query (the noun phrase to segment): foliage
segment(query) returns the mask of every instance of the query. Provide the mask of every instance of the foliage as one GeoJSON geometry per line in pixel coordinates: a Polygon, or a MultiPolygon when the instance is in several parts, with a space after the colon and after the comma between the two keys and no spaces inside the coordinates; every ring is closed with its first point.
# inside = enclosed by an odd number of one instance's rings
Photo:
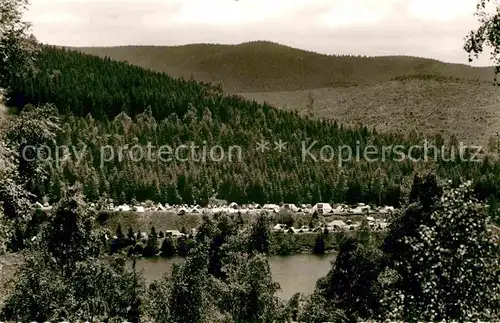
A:
{"type": "Polygon", "coordinates": [[[322,232],[317,234],[313,251],[314,254],[323,254],[325,253],[326,245],[325,240],[325,236],[322,232]]]}
{"type": "Polygon", "coordinates": [[[276,217],[276,218],[275,222],[278,223],[287,225],[287,227],[292,227],[294,224],[294,220],[292,212],[287,210],[280,210],[276,217]]]}
{"type": "Polygon", "coordinates": [[[169,236],[168,236],[163,239],[160,250],[160,255],[163,257],[172,257],[176,254],[177,250],[176,244],[175,243],[173,239],[169,236]]]}
{"type": "Polygon", "coordinates": [[[6,219],[4,220],[13,220],[17,218],[27,218],[29,213],[30,201],[32,195],[26,191],[22,184],[16,165],[18,160],[16,152],[9,146],[5,145],[4,141],[0,140],[0,161],[1,165],[0,174],[0,200],[2,203],[2,214],[6,219]]]}
{"type": "Polygon", "coordinates": [[[47,251],[48,256],[52,257],[53,261],[60,270],[63,276],[67,276],[74,270],[77,263],[92,257],[98,257],[100,253],[100,249],[99,242],[100,238],[93,228],[94,219],[92,214],[86,209],[80,185],[76,185],[69,189],[65,198],[61,200],[50,222],[46,224],[46,228],[42,229],[39,247],[47,251]]]}
{"type": "Polygon", "coordinates": [[[268,254],[270,250],[270,219],[264,214],[260,214],[251,229],[251,233],[249,239],[249,244],[248,249],[250,253],[255,252],[268,254]]]}
{"type": "Polygon", "coordinates": [[[26,12],[29,0],[0,0],[0,87],[8,87],[8,80],[15,75],[20,76],[30,71],[33,67],[34,60],[36,53],[36,41],[30,33],[30,24],[23,20],[23,14],[26,12]]]}
{"type": "Polygon", "coordinates": [[[469,61],[473,61],[473,57],[477,58],[479,54],[483,52],[485,46],[490,47],[491,48],[490,57],[496,63],[495,71],[496,75],[495,80],[495,85],[500,85],[500,80],[498,77],[500,74],[500,2],[497,0],[479,0],[478,3],[475,15],[478,18],[479,26],[476,30],[471,31],[466,38],[464,48],[469,54],[469,61]]]}
{"type": "Polygon", "coordinates": [[[327,299],[318,293],[314,292],[314,293],[306,297],[304,300],[298,315],[299,315],[299,322],[313,323],[320,322],[348,322],[346,315],[340,310],[333,307],[331,302],[327,301],[327,299]]]}
{"type": "Polygon", "coordinates": [[[305,301],[304,306],[312,317],[325,315],[334,309],[343,311],[349,320],[359,320],[446,321],[497,320],[499,316],[500,275],[499,266],[500,253],[498,237],[491,232],[493,211],[477,199],[470,181],[456,187],[438,180],[435,176],[415,176],[408,203],[403,212],[393,215],[389,232],[382,244],[369,233],[369,228],[365,222],[352,237],[343,237],[339,253],[328,275],[318,281],[315,293],[311,296],[315,301],[305,301]]]}
{"type": "Polygon", "coordinates": [[[212,303],[210,295],[208,291],[211,280],[208,274],[208,262],[207,251],[204,246],[200,246],[191,252],[184,265],[180,266],[175,265],[172,272],[172,286],[168,301],[171,322],[208,322],[209,320],[212,303]]]}
{"type": "Polygon", "coordinates": [[[172,286],[171,281],[169,276],[165,276],[158,281],[152,282],[149,286],[146,295],[146,299],[148,300],[144,306],[144,310],[146,317],[151,318],[154,322],[161,323],[170,323],[171,319],[169,305],[169,298],[172,286]]]}
{"type": "Polygon", "coordinates": [[[341,243],[338,255],[334,263],[332,268],[325,278],[319,280],[317,284],[317,292],[326,299],[325,301],[330,302],[332,307],[343,310],[346,316],[352,319],[366,319],[374,317],[377,313],[378,309],[378,296],[372,286],[383,266],[383,253],[378,249],[369,244],[364,244],[363,241],[356,237],[348,237],[341,243]]]}
{"type": "Polygon", "coordinates": [[[1,313],[1,318],[5,320],[29,321],[76,320],[125,320],[138,316],[131,313],[137,306],[143,283],[136,277],[136,273],[125,270],[125,261],[121,259],[106,259],[99,257],[104,241],[100,232],[92,230],[90,218],[81,199],[81,193],[76,186],[67,192],[67,197],[60,202],[54,215],[37,236],[31,250],[27,251],[25,261],[19,270],[1,313]]]}
{"type": "Polygon", "coordinates": [[[42,145],[55,138],[55,133],[58,129],[58,120],[50,117],[51,106],[45,106],[35,109],[28,109],[20,117],[8,122],[6,134],[2,132],[0,136],[0,199],[2,211],[0,215],[0,250],[5,249],[5,242],[11,235],[11,249],[16,250],[24,246],[21,237],[31,220],[31,203],[34,199],[37,192],[35,188],[36,184],[43,184],[45,172],[45,165],[27,162],[23,154],[23,148],[27,145],[42,145]],[[14,234],[8,232],[16,230],[14,234]]]}
{"type": "Polygon", "coordinates": [[[224,298],[227,302],[229,309],[226,308],[231,314],[234,321],[239,322],[270,322],[278,320],[284,313],[284,308],[275,294],[279,289],[279,284],[273,282],[268,262],[264,255],[257,254],[248,258],[235,255],[235,257],[227,266],[228,275],[227,282],[227,292],[224,298]]]}
{"type": "Polygon", "coordinates": [[[155,227],[152,227],[149,235],[148,236],[147,242],[145,247],[143,251],[143,256],[146,257],[150,257],[155,256],[158,252],[158,235],[156,231],[155,227]]]}
{"type": "Polygon", "coordinates": [[[297,252],[300,246],[296,242],[293,236],[287,233],[278,232],[272,236],[272,253],[283,256],[289,255],[297,252]]]}
{"type": "Polygon", "coordinates": [[[56,158],[65,159],[61,152],[57,151],[62,156],[56,156],[55,144],[56,136],[60,133],[59,118],[57,110],[53,105],[48,104],[39,107],[27,106],[17,117],[12,119],[9,126],[7,136],[7,144],[17,151],[18,164],[18,172],[21,180],[29,191],[39,195],[44,191],[48,174],[49,174],[47,167],[54,164],[46,161],[55,160],[56,158]]]}
{"type": "Polygon", "coordinates": [[[389,253],[393,260],[391,267],[395,270],[396,274],[390,295],[382,300],[387,310],[386,317],[408,320],[457,320],[461,321],[498,319],[499,315],[500,276],[498,237],[493,236],[489,227],[489,218],[486,206],[476,199],[471,188],[472,183],[468,182],[455,189],[445,185],[445,191],[434,204],[427,204],[419,215],[419,221],[415,224],[413,208],[409,209],[401,221],[414,223],[411,227],[405,226],[409,232],[398,236],[389,253]]]}
{"type": "Polygon", "coordinates": [[[187,256],[185,262],[175,266],[170,276],[155,282],[150,286],[148,300],[144,311],[150,317],[160,322],[210,322],[224,320],[234,322],[273,321],[283,318],[285,314],[284,306],[274,294],[279,288],[278,284],[272,281],[269,265],[265,256],[257,253],[252,255],[245,252],[248,242],[244,235],[236,234],[231,219],[224,215],[220,215],[212,219],[205,218],[199,232],[200,236],[196,240],[196,244],[187,256]]]}

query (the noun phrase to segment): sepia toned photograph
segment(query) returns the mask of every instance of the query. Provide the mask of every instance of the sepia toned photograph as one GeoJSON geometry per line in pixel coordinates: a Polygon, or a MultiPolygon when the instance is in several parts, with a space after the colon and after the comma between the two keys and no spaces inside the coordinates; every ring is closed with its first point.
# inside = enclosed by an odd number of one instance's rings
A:
{"type": "Polygon", "coordinates": [[[215,323],[500,322],[500,0],[0,0],[0,322],[215,323]]]}

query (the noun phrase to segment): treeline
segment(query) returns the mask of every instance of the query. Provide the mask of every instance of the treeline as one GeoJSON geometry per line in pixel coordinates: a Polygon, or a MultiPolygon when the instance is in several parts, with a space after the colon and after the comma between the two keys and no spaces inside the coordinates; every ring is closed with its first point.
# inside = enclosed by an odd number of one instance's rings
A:
{"type": "MultiPolygon", "coordinates": [[[[135,255],[146,257],[154,257],[158,256],[168,258],[176,256],[185,257],[194,246],[193,234],[184,227],[179,231],[185,235],[179,237],[171,235],[162,231],[158,232],[153,225],[150,230],[145,236],[139,231],[135,232],[133,228],[129,227],[127,232],[123,231],[121,224],[119,224],[116,229],[114,237],[107,242],[106,247],[110,254],[127,254],[128,257],[135,255]]],[[[285,256],[298,253],[306,253],[323,254],[330,251],[338,250],[343,239],[353,236],[353,232],[335,231],[331,232],[326,228],[322,228],[315,233],[299,234],[294,234],[293,231],[283,232],[272,232],[269,234],[270,254],[285,256]]],[[[237,216],[224,214],[216,214],[214,218],[228,217],[237,227],[240,231],[252,224],[244,222],[242,218],[237,216]]],[[[19,230],[17,237],[22,237],[23,239],[10,246],[10,250],[19,250],[18,245],[24,246],[24,242],[33,237],[23,236],[19,230]]],[[[369,233],[374,241],[382,241],[386,233],[379,231],[373,231],[369,233]]],[[[209,221],[210,217],[204,214],[203,221],[205,222],[209,221]]],[[[312,216],[311,222],[319,218],[316,216],[312,216]]],[[[362,225],[367,226],[368,224],[363,222],[362,225]]]]}
{"type": "Polygon", "coordinates": [[[464,79],[456,77],[449,76],[437,74],[406,74],[408,75],[397,76],[390,79],[392,81],[401,81],[424,80],[431,80],[439,82],[451,82],[470,83],[474,83],[478,84],[485,81],[481,81],[478,79],[464,79]]]}
{"type": "MultiPolygon", "coordinates": [[[[213,197],[241,203],[291,202],[298,203],[335,202],[384,204],[398,206],[409,189],[413,173],[423,170],[433,170],[457,183],[464,179],[474,179],[481,197],[499,196],[500,170],[497,163],[485,161],[480,163],[461,161],[455,149],[455,157],[448,161],[414,162],[408,159],[396,160],[394,151],[382,155],[382,147],[401,145],[405,153],[411,145],[422,145],[425,138],[417,133],[379,133],[366,127],[346,128],[333,121],[307,119],[291,113],[224,94],[216,87],[191,81],[173,79],[164,74],[145,70],[127,64],[45,46],[37,59],[38,69],[34,75],[13,77],[9,91],[10,103],[23,108],[26,103],[36,105],[51,101],[58,110],[60,127],[51,148],[63,145],[70,147],[70,158],[56,164],[52,162],[48,177],[33,184],[33,189],[39,197],[45,196],[53,201],[59,200],[65,187],[78,181],[83,183],[86,197],[94,201],[105,195],[120,203],[132,200],[151,200],[171,203],[205,204],[213,197]],[[173,149],[192,142],[198,146],[197,156],[219,144],[228,157],[231,146],[241,148],[241,159],[237,149],[231,160],[199,162],[194,159],[166,162],[159,160],[129,158],[126,148],[123,161],[116,156],[121,149],[138,145],[145,151],[148,144],[158,148],[167,145],[173,149]],[[372,144],[379,152],[370,155],[374,162],[364,161],[364,150],[372,144]],[[353,157],[339,164],[339,157],[348,158],[346,151],[341,152],[339,147],[351,147],[353,157]],[[262,139],[269,143],[269,150],[263,153],[255,149],[262,139]],[[275,150],[274,142],[287,142],[286,149],[281,153],[275,150]],[[114,154],[114,159],[101,154],[107,145],[114,154]],[[303,152],[311,146],[310,155],[303,152]]],[[[22,123],[40,121],[40,113],[29,109],[16,118],[19,128],[29,131],[22,123]]],[[[458,143],[437,137],[429,138],[429,143],[450,152],[450,147],[458,143]]],[[[422,152],[415,150],[413,157],[422,157],[422,152]]]]}

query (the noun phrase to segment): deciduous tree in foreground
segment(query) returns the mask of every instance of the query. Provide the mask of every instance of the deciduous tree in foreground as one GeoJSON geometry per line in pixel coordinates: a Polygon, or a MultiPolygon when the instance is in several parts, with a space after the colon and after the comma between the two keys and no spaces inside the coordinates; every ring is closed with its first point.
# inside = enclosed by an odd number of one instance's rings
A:
{"type": "Polygon", "coordinates": [[[496,85],[500,85],[500,2],[497,0],[479,0],[479,1],[475,15],[478,18],[479,26],[476,30],[471,31],[465,40],[464,48],[469,54],[469,61],[473,61],[473,57],[477,58],[479,54],[483,52],[486,46],[491,48],[490,54],[491,58],[496,64],[495,73],[496,74],[495,81],[496,85]]]}
{"type": "Polygon", "coordinates": [[[29,4],[29,0],[0,0],[0,87],[8,87],[8,81],[14,75],[24,73],[33,68],[36,49],[36,41],[30,32],[31,24],[23,20],[23,15],[29,4]]]}

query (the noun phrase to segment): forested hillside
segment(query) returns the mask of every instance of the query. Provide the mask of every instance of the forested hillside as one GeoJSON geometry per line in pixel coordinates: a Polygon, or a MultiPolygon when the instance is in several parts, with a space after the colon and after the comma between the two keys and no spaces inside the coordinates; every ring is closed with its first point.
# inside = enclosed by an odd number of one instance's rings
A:
{"type": "Polygon", "coordinates": [[[193,44],[181,46],[141,46],[95,47],[77,48],[82,52],[127,62],[145,68],[164,72],[176,77],[193,78],[199,81],[221,83],[226,91],[231,93],[252,92],[286,91],[327,87],[342,87],[383,81],[407,75],[421,75],[430,74],[453,79],[460,78],[484,81],[491,83],[493,79],[493,70],[489,68],[477,68],[459,64],[452,64],[424,58],[400,56],[370,57],[325,55],[264,41],[257,41],[235,45],[203,44],[193,44]]]}
{"type": "MultiPolygon", "coordinates": [[[[28,103],[36,104],[50,102],[56,104],[62,119],[62,130],[58,137],[58,145],[75,146],[84,158],[66,160],[58,167],[52,167],[50,178],[38,186],[38,192],[55,200],[59,198],[65,184],[77,181],[83,182],[86,197],[94,201],[105,194],[119,201],[151,199],[171,203],[205,203],[213,196],[237,202],[295,202],[339,201],[398,205],[409,189],[415,170],[436,170],[440,174],[457,182],[462,178],[474,178],[477,182],[477,188],[483,195],[496,194],[500,178],[500,169],[496,163],[459,162],[457,154],[452,161],[431,162],[393,161],[394,153],[373,162],[354,158],[339,165],[338,160],[339,151],[335,151],[332,159],[323,161],[303,156],[303,142],[307,148],[312,142],[317,142],[310,151],[317,157],[322,146],[328,145],[334,148],[344,145],[359,149],[362,155],[366,145],[383,146],[403,145],[405,152],[408,146],[416,144],[422,145],[424,138],[413,132],[395,132],[380,134],[365,127],[345,128],[333,121],[315,120],[301,117],[295,112],[286,112],[264,104],[248,101],[233,95],[224,95],[217,88],[192,81],[177,80],[158,72],[147,71],[130,65],[75,52],[45,47],[37,60],[38,71],[34,76],[11,79],[10,104],[21,107],[28,103]],[[192,158],[188,161],[135,160],[131,158],[103,160],[101,155],[102,147],[109,145],[117,151],[119,147],[150,144],[157,147],[167,145],[174,148],[191,142],[210,148],[218,144],[227,152],[234,145],[241,147],[241,158],[205,162],[192,158]],[[287,149],[280,153],[274,150],[274,143],[280,140],[287,142],[287,149]],[[261,140],[270,142],[270,150],[262,152],[255,149],[261,140]]],[[[449,145],[448,141],[436,135],[431,141],[440,147],[449,145]]]]}

